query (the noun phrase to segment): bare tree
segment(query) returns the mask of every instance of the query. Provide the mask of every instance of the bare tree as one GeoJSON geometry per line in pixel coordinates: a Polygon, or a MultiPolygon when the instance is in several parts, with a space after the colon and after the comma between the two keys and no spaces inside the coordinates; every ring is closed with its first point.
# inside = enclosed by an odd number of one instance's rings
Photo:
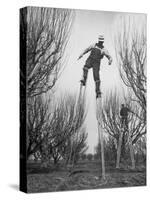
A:
{"type": "Polygon", "coordinates": [[[91,161],[93,158],[93,154],[89,153],[88,155],[87,153],[87,157],[88,161],[91,161]]]}
{"type": "Polygon", "coordinates": [[[53,115],[54,119],[53,122],[52,131],[54,134],[57,133],[57,137],[54,139],[53,144],[55,144],[55,147],[58,141],[62,141],[60,145],[54,148],[55,155],[59,156],[61,155],[66,161],[67,162],[69,158],[71,149],[71,147],[74,152],[76,148],[76,152],[85,148],[85,141],[87,137],[87,136],[84,131],[80,131],[82,128],[85,118],[85,102],[82,98],[79,105],[78,103],[77,105],[77,97],[73,95],[65,94],[66,95],[62,96],[60,100],[56,103],[53,115]],[[73,141],[73,147],[72,144],[72,139],[73,141]]]}
{"type": "Polygon", "coordinates": [[[85,128],[84,128],[80,130],[80,132],[75,135],[72,147],[73,149],[72,154],[73,154],[72,158],[73,162],[73,164],[76,164],[80,157],[80,156],[86,152],[88,148],[87,144],[87,140],[88,132],[87,134],[85,128]]]}
{"type": "Polygon", "coordinates": [[[81,158],[83,161],[86,160],[86,154],[84,152],[82,155],[81,153],[81,158]]]}
{"type": "MultiPolygon", "coordinates": [[[[50,111],[51,115],[49,118],[49,122],[47,124],[46,135],[46,139],[44,143],[43,144],[43,149],[45,149],[45,151],[49,150],[49,155],[53,158],[55,165],[59,160],[60,158],[64,158],[66,161],[68,158],[68,153],[70,156],[70,148],[72,148],[77,154],[77,152],[81,152],[86,146],[86,142],[87,135],[83,129],[82,129],[85,118],[85,105],[83,100],[81,98],[80,104],[77,104],[77,99],[75,95],[72,95],[66,94],[61,96],[62,97],[56,100],[54,100],[54,103],[51,103],[51,107],[50,111]],[[71,145],[72,143],[72,138],[74,142],[73,148],[71,145]]],[[[43,153],[43,154],[45,158],[45,154],[43,153]]]]}
{"type": "Polygon", "coordinates": [[[137,142],[135,146],[135,157],[137,162],[145,162],[146,160],[146,137],[144,134],[144,136],[140,138],[137,142]]]}
{"type": "Polygon", "coordinates": [[[47,136],[49,129],[49,125],[48,123],[50,118],[50,114],[48,109],[49,105],[49,100],[48,100],[44,102],[41,96],[38,96],[33,98],[28,101],[27,114],[27,157],[37,152],[40,148],[43,142],[45,137],[47,136]]]}
{"type": "Polygon", "coordinates": [[[68,140],[67,140],[65,145],[63,147],[62,152],[62,156],[64,159],[66,164],[76,164],[80,157],[82,155],[86,152],[88,148],[87,143],[87,138],[88,134],[86,132],[85,128],[83,128],[78,132],[74,133],[72,137],[68,138],[68,140]]]}
{"type": "MultiPolygon", "coordinates": [[[[120,114],[120,109],[121,101],[117,93],[116,92],[112,92],[107,94],[103,101],[103,104],[101,112],[102,112],[102,126],[105,132],[106,132],[111,136],[118,142],[120,133],[121,133],[122,129],[120,114]]],[[[131,102],[130,100],[131,99],[127,97],[123,99],[125,103],[128,104],[130,111],[128,118],[128,134],[126,135],[124,135],[124,146],[127,141],[127,139],[129,136],[130,135],[132,139],[132,144],[135,144],[139,138],[146,134],[146,130],[145,125],[142,120],[138,117],[141,116],[141,111],[139,108],[139,104],[138,106],[135,102],[131,102]]]]}
{"type": "MultiPolygon", "coordinates": [[[[109,136],[105,137],[104,144],[104,148],[105,158],[106,162],[110,162],[112,163],[116,161],[116,145],[115,138],[113,137],[108,134],[108,135],[109,136]]],[[[94,155],[94,159],[96,160],[100,160],[101,162],[101,156],[100,158],[101,152],[101,143],[99,142],[95,148],[95,152],[96,152],[94,155]]]]}
{"type": "Polygon", "coordinates": [[[58,78],[63,67],[63,61],[65,49],[68,41],[74,17],[74,13],[70,10],[64,9],[30,7],[23,10],[20,15],[20,24],[21,40],[24,45],[21,49],[21,80],[24,80],[27,76],[27,80],[20,83],[23,84],[26,82],[27,92],[27,103],[28,107],[27,118],[27,141],[28,145],[27,152],[27,157],[34,153],[40,149],[40,154],[42,154],[44,147],[40,146],[44,144],[45,135],[48,136],[50,131],[51,126],[49,120],[50,113],[48,110],[48,103],[43,101],[41,97],[36,97],[42,94],[53,88],[58,78]],[[25,77],[24,70],[27,69],[25,77]],[[22,52],[26,52],[26,59],[24,53],[22,52]]]}
{"type": "Polygon", "coordinates": [[[73,22],[74,14],[71,10],[67,9],[46,8],[32,7],[28,7],[27,12],[20,15],[21,27],[21,32],[26,33],[27,37],[23,37],[24,35],[22,33],[22,38],[26,41],[26,45],[27,53],[25,61],[24,66],[27,70],[27,97],[32,97],[46,92],[52,88],[55,84],[58,77],[63,66],[62,62],[61,62],[64,54],[66,45],[68,41],[71,28],[73,22]]]}
{"type": "Polygon", "coordinates": [[[141,109],[141,114],[139,117],[145,124],[146,126],[146,60],[147,56],[146,49],[146,23],[145,25],[146,19],[140,26],[140,21],[139,21],[137,26],[136,24],[132,22],[132,18],[127,19],[123,19],[122,26],[117,33],[115,41],[116,48],[116,52],[118,64],[120,75],[121,78],[126,87],[132,92],[132,97],[130,100],[135,102],[139,105],[139,109],[141,109]]]}

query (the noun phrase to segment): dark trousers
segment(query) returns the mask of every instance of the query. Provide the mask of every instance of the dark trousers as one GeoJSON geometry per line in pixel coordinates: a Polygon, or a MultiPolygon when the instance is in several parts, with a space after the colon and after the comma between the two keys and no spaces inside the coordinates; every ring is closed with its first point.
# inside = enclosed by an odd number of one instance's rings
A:
{"type": "Polygon", "coordinates": [[[86,81],[88,73],[88,71],[91,67],[93,70],[93,76],[95,83],[96,88],[96,92],[100,92],[100,78],[99,74],[100,68],[100,61],[96,61],[91,58],[88,58],[86,61],[86,62],[83,68],[83,75],[84,81],[86,81]]]}
{"type": "Polygon", "coordinates": [[[124,117],[125,116],[121,117],[121,126],[122,128],[125,124],[125,126],[128,130],[128,121],[126,116],[124,117]]]}

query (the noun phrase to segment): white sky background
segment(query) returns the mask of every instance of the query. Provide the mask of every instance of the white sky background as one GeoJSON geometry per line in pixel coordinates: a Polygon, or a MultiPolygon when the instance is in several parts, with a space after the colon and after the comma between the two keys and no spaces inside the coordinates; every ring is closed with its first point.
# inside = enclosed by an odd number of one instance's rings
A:
{"type": "MultiPolygon", "coordinates": [[[[100,11],[76,10],[76,15],[71,34],[70,40],[66,50],[66,54],[68,55],[68,61],[66,66],[57,84],[57,94],[61,94],[66,91],[68,91],[72,93],[79,92],[80,78],[81,80],[83,70],[82,69],[87,58],[89,54],[87,54],[81,59],[78,62],[77,59],[82,52],[86,48],[93,43],[97,42],[98,35],[103,34],[105,38],[104,46],[109,52],[113,59],[113,63],[109,67],[107,58],[105,58],[101,61],[100,76],[101,82],[102,98],[106,93],[106,92],[116,88],[121,92],[123,86],[118,73],[117,64],[115,58],[115,48],[114,43],[113,36],[116,30],[117,22],[121,15],[130,15],[127,13],[108,12],[100,11]]],[[[95,84],[93,78],[93,73],[91,68],[89,71],[86,92],[86,97],[88,109],[87,117],[85,123],[86,129],[88,133],[88,143],[89,147],[88,152],[94,153],[94,148],[97,144],[98,140],[98,135],[96,115],[95,84]]],[[[137,22],[139,23],[139,19],[144,15],[138,14],[133,14],[137,22]]]]}

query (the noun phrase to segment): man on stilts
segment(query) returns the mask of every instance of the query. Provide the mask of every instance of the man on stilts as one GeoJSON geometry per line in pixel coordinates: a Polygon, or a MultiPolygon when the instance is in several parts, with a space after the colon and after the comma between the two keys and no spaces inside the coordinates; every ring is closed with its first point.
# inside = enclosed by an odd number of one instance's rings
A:
{"type": "Polygon", "coordinates": [[[104,39],[103,35],[100,35],[98,39],[98,42],[84,50],[84,52],[80,55],[78,59],[82,58],[83,55],[89,52],[90,52],[90,54],[86,61],[86,62],[83,68],[83,80],[82,78],[81,82],[84,87],[86,84],[87,76],[88,74],[88,70],[91,68],[93,68],[93,75],[95,83],[96,98],[101,97],[100,84],[100,79],[99,75],[101,60],[105,55],[109,61],[108,64],[111,65],[112,61],[112,57],[110,56],[108,52],[104,47],[103,42],[104,44],[104,39]]]}

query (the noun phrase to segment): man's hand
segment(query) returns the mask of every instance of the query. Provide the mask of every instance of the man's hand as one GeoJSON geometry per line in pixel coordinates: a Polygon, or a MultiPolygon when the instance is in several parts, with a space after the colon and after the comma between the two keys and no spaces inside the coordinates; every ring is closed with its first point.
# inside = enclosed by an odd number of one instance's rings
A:
{"type": "Polygon", "coordinates": [[[112,64],[112,60],[109,60],[108,65],[111,65],[112,64]]]}

